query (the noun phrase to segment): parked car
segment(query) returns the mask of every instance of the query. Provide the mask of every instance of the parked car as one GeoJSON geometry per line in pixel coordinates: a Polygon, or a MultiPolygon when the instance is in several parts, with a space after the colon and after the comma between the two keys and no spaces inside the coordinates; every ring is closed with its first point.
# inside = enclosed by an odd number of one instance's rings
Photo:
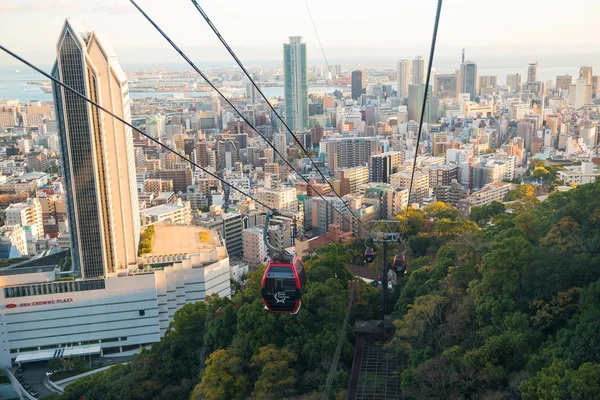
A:
{"type": "Polygon", "coordinates": [[[92,366],[96,367],[98,366],[102,366],[103,364],[103,362],[101,361],[94,361],[93,363],[92,361],[92,366]]]}
{"type": "Polygon", "coordinates": [[[53,372],[52,371],[48,371],[47,373],[46,371],[46,376],[48,377],[53,375],[53,372]]]}
{"type": "Polygon", "coordinates": [[[36,398],[40,395],[39,394],[36,390],[33,390],[29,391],[29,394],[34,397],[36,398]]]}
{"type": "Polygon", "coordinates": [[[28,383],[24,383],[22,384],[23,388],[25,388],[27,390],[31,389],[31,387],[28,383]]]}
{"type": "Polygon", "coordinates": [[[22,383],[24,382],[24,378],[23,377],[19,375],[20,376],[16,376],[16,378],[18,381],[18,382],[22,383]]]}
{"type": "Polygon", "coordinates": [[[21,366],[19,366],[19,368],[15,371],[18,373],[22,373],[24,370],[25,369],[21,366]]]}

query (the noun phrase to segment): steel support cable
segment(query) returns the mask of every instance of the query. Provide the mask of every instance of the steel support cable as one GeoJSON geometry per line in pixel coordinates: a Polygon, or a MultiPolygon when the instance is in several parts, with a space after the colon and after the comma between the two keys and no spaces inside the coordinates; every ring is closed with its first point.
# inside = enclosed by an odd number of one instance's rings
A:
{"type": "Polygon", "coordinates": [[[430,51],[427,74],[422,107],[421,111],[420,120],[413,164],[409,186],[408,199],[409,203],[407,206],[405,217],[405,228],[408,224],[408,216],[410,204],[410,195],[411,197],[413,183],[416,166],[419,145],[421,137],[423,123],[426,107],[427,96],[428,92],[431,74],[434,54],[437,38],[438,29],[442,5],[443,0],[438,0],[437,9],[434,23],[434,27],[430,51]]]}
{"type": "MultiPolygon", "coordinates": [[[[268,141],[266,137],[257,130],[254,126],[233,104],[210,80],[196,65],[170,38],[154,21],[134,0],[129,0],[137,9],[163,37],[184,59],[207,83],[214,90],[224,99],[227,104],[235,110],[243,121],[265,141],[284,162],[306,182],[309,187],[319,195],[319,197],[329,204],[327,200],[310,184],[310,181],[297,171],[291,164],[276,148],[272,143],[268,141]]],[[[334,209],[343,219],[343,214],[334,207],[334,209]]]]}
{"type": "MultiPolygon", "coordinates": [[[[216,27],[209,18],[205,11],[201,7],[196,0],[191,0],[194,5],[226,49],[242,70],[250,81],[255,89],[256,89],[272,111],[284,126],[301,149],[311,162],[325,182],[329,185],[336,196],[341,200],[343,205],[348,209],[354,219],[368,232],[369,230],[356,215],[346,202],[341,197],[337,192],[329,180],[325,176],[320,169],[312,159],[304,146],[284,120],[271,104],[266,96],[254,80],[251,75],[246,69],[243,64],[222,36],[216,27]]],[[[135,6],[134,0],[130,0],[134,4],[135,6]]]]}
{"type": "Polygon", "coordinates": [[[343,325],[341,329],[331,366],[327,378],[324,390],[321,397],[322,400],[327,400],[329,397],[332,388],[333,382],[337,369],[337,365],[339,361],[344,340],[346,335],[346,331],[352,306],[353,304],[352,300],[354,295],[354,289],[356,288],[352,287],[348,301],[344,320],[343,325]]]}
{"type": "Polygon", "coordinates": [[[74,94],[80,98],[114,118],[125,125],[129,127],[163,148],[178,156],[182,159],[223,183],[232,189],[249,198],[275,213],[279,213],[277,211],[259,200],[239,189],[235,186],[194,162],[189,159],[184,155],[172,149],[158,140],[152,137],[133,125],[84,95],[64,83],[58,79],[52,76],[0,44],[0,49],[36,71],[63,88],[74,94]]]}
{"type": "MultiPolygon", "coordinates": [[[[327,66],[328,72],[331,73],[331,70],[324,49],[315,23],[308,2],[308,0],[305,0],[305,4],[310,18],[316,35],[325,61],[327,66]]],[[[196,0],[191,0],[194,1],[196,0]]]]}

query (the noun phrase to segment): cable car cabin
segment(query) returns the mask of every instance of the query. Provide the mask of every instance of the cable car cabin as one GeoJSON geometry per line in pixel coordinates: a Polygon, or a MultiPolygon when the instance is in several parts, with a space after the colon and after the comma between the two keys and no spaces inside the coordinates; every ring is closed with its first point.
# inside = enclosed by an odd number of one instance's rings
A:
{"type": "Polygon", "coordinates": [[[404,274],[406,271],[406,259],[404,255],[395,255],[392,266],[392,268],[396,274],[404,274]]]}
{"type": "Polygon", "coordinates": [[[270,312],[281,313],[289,313],[293,314],[297,313],[301,305],[301,298],[306,282],[306,273],[302,262],[299,257],[294,257],[293,262],[279,261],[274,261],[268,265],[263,276],[262,285],[262,296],[265,306],[270,312]]]}
{"type": "Polygon", "coordinates": [[[364,255],[364,261],[367,263],[371,263],[373,262],[375,258],[375,254],[373,249],[369,248],[367,248],[364,255]]]}

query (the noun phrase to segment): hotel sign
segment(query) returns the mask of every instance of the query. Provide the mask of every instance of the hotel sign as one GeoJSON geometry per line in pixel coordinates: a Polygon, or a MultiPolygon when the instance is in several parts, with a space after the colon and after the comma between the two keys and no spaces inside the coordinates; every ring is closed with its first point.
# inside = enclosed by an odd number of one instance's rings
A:
{"type": "Polygon", "coordinates": [[[29,302],[25,302],[14,304],[16,303],[10,303],[6,305],[6,308],[29,307],[34,306],[53,305],[57,305],[67,303],[73,303],[75,299],[71,298],[60,298],[62,299],[44,300],[29,302]]]}

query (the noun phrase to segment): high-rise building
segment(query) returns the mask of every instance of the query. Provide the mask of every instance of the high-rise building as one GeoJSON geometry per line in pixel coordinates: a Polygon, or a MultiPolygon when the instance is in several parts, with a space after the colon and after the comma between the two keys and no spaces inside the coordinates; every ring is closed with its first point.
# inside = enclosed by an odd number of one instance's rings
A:
{"type": "Polygon", "coordinates": [[[368,164],[371,156],[378,151],[379,142],[377,138],[373,137],[344,137],[326,140],[327,160],[329,169],[332,173],[336,173],[339,168],[349,168],[368,164]]]}
{"type": "Polygon", "coordinates": [[[408,95],[408,86],[410,83],[411,76],[410,69],[410,61],[405,59],[398,61],[397,66],[397,97],[402,98],[406,98],[408,95]]]}
{"type": "Polygon", "coordinates": [[[425,59],[421,56],[416,56],[414,60],[412,60],[412,84],[425,84],[426,79],[425,64],[425,59]]]}
{"type": "Polygon", "coordinates": [[[399,171],[403,161],[403,153],[399,151],[393,151],[374,155],[370,158],[370,173],[369,182],[378,182],[389,183],[389,176],[399,171]]]}
{"type": "Polygon", "coordinates": [[[594,69],[590,66],[582,66],[581,68],[580,66],[580,71],[579,78],[581,79],[583,78],[586,84],[592,84],[593,70],[594,69]]]}
{"type": "Polygon", "coordinates": [[[358,192],[359,186],[368,182],[369,178],[369,168],[366,166],[359,166],[355,167],[338,169],[336,173],[336,179],[332,182],[337,193],[341,196],[348,194],[354,194],[358,192]],[[336,182],[338,186],[336,187],[336,182]]]}
{"type": "MultiPolygon", "coordinates": [[[[273,144],[274,148],[284,157],[287,157],[286,138],[287,137],[283,134],[281,133],[277,133],[273,135],[273,144]]],[[[282,161],[280,156],[276,154],[275,155],[275,161],[279,162],[282,161]]]]}
{"type": "MultiPolygon", "coordinates": [[[[95,108],[72,93],[55,84],[53,91],[60,138],[63,183],[68,194],[67,201],[73,266],[86,278],[101,277],[116,273],[121,269],[137,265],[137,256],[140,228],[132,134],[131,129],[95,108]]],[[[127,121],[131,119],[127,78],[110,46],[94,32],[88,32],[67,18],[57,44],[57,60],[53,69],[53,76],[127,121]]]]}
{"type": "Polygon", "coordinates": [[[573,81],[573,77],[572,76],[567,74],[567,75],[556,76],[556,88],[560,90],[569,90],[570,87],[573,81]]]}
{"type": "MultiPolygon", "coordinates": [[[[425,92],[425,85],[418,85],[410,84],[409,87],[408,106],[407,104],[408,115],[408,119],[414,121],[419,122],[420,120],[423,105],[423,101],[425,92]]],[[[427,123],[430,119],[429,117],[430,113],[431,95],[431,87],[430,85],[428,96],[427,104],[426,104],[424,121],[427,123]]]]}
{"type": "Polygon", "coordinates": [[[32,198],[20,203],[11,204],[5,209],[6,222],[8,225],[35,226],[36,234],[43,237],[43,221],[42,210],[40,202],[37,198],[32,198]]]}
{"type": "MultiPolygon", "coordinates": [[[[308,128],[308,99],[307,76],[307,67],[306,44],[302,42],[302,36],[289,36],[289,43],[283,44],[284,58],[284,78],[285,112],[286,122],[293,132],[308,128]]],[[[291,142],[292,138],[288,136],[288,142],[291,142]]]]}
{"type": "Polygon", "coordinates": [[[452,74],[437,74],[435,77],[435,88],[434,92],[435,96],[442,98],[456,98],[458,93],[458,89],[459,85],[457,85],[457,79],[458,73],[452,74]]]}
{"type": "Polygon", "coordinates": [[[351,72],[351,91],[352,99],[358,99],[361,95],[366,93],[366,72],[357,70],[351,72]]]}
{"type": "Polygon", "coordinates": [[[398,187],[409,188],[411,180],[412,178],[412,191],[409,195],[409,200],[410,204],[415,203],[421,204],[429,192],[429,174],[421,172],[415,171],[413,180],[411,170],[407,171],[402,171],[390,176],[390,185],[398,187]]]}
{"type": "Polygon", "coordinates": [[[450,186],[450,185],[454,179],[454,181],[458,180],[458,170],[457,166],[453,165],[441,164],[433,164],[429,169],[429,187],[434,188],[442,186],[450,186]]]}
{"type": "Polygon", "coordinates": [[[461,64],[461,68],[460,72],[461,76],[461,93],[469,93],[471,102],[476,100],[477,94],[476,90],[477,80],[477,64],[471,61],[467,61],[461,64]]]}
{"type": "Polygon", "coordinates": [[[534,63],[529,63],[528,67],[527,76],[527,83],[535,82],[539,79],[537,79],[538,65],[539,64],[537,61],[534,63]]]}
{"type": "Polygon", "coordinates": [[[521,91],[522,83],[522,77],[520,73],[516,73],[512,74],[508,74],[506,80],[506,87],[507,85],[509,91],[514,92],[519,92],[521,91]]]}
{"type": "Polygon", "coordinates": [[[587,84],[585,78],[579,78],[575,83],[570,86],[569,93],[568,103],[577,110],[585,105],[591,104],[592,94],[592,84],[587,84]]]}
{"type": "Polygon", "coordinates": [[[478,91],[481,95],[486,94],[487,90],[491,90],[493,93],[493,90],[497,87],[498,81],[498,77],[496,76],[484,75],[478,77],[478,91]]]}

